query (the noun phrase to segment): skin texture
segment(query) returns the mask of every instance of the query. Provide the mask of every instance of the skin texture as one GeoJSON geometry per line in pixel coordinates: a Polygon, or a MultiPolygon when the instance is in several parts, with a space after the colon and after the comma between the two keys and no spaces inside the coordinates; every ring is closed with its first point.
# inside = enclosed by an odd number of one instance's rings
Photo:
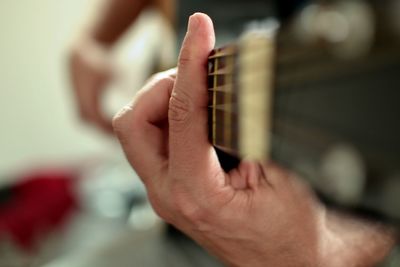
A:
{"type": "Polygon", "coordinates": [[[206,63],[208,55],[214,45],[215,39],[211,20],[205,14],[196,14],[190,17],[187,34],[181,50],[177,69],[155,75],[130,103],[117,114],[113,121],[114,129],[120,141],[128,160],[141,178],[146,187],[151,204],[160,217],[180,229],[222,260],[229,266],[252,267],[264,266],[285,267],[298,266],[305,267],[322,266],[327,267],[358,266],[362,267],[373,266],[387,254],[393,243],[392,235],[383,226],[346,217],[328,211],[318,202],[309,188],[292,174],[274,165],[243,161],[238,168],[227,174],[222,170],[214,150],[207,139],[207,106],[206,63]],[[376,241],[371,244],[371,238],[376,241]]]}

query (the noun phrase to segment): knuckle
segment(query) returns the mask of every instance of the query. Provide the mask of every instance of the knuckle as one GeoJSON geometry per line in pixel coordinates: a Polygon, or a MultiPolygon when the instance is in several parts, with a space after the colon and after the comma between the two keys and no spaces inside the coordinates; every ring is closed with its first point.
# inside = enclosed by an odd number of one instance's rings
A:
{"type": "Polygon", "coordinates": [[[164,76],[160,78],[156,78],[157,80],[157,84],[161,87],[170,87],[172,88],[174,84],[174,82],[175,82],[173,78],[168,76],[164,76]]]}
{"type": "Polygon", "coordinates": [[[128,105],[124,107],[113,117],[112,122],[112,124],[114,131],[118,137],[120,137],[124,136],[125,133],[129,126],[129,123],[127,122],[128,114],[132,113],[133,111],[132,107],[129,105],[128,105]]]}
{"type": "Polygon", "coordinates": [[[152,74],[148,80],[148,82],[157,81],[163,78],[164,78],[162,74],[163,73],[154,73],[156,74],[152,74]]]}
{"type": "Polygon", "coordinates": [[[188,122],[189,115],[191,111],[191,107],[190,98],[185,95],[181,93],[174,92],[171,97],[170,99],[169,108],[169,112],[168,116],[171,123],[184,123],[188,122]]]}
{"type": "Polygon", "coordinates": [[[180,53],[178,61],[179,68],[185,68],[191,61],[191,51],[189,47],[185,46],[183,46],[180,52],[180,53]]]}
{"type": "Polygon", "coordinates": [[[164,221],[171,224],[173,223],[173,217],[164,209],[160,206],[153,203],[151,204],[153,209],[153,210],[157,216],[163,220],[164,221]]]}
{"type": "Polygon", "coordinates": [[[119,110],[114,116],[112,120],[112,125],[116,133],[125,133],[123,132],[134,130],[134,129],[140,120],[141,116],[139,113],[138,107],[138,103],[140,102],[143,95],[143,92],[138,92],[137,94],[131,102],[119,110]]]}
{"type": "Polygon", "coordinates": [[[199,226],[205,217],[205,213],[204,210],[197,205],[193,203],[180,201],[176,201],[175,203],[177,212],[185,219],[191,223],[192,225],[199,226]]]}
{"type": "Polygon", "coordinates": [[[151,205],[155,213],[162,219],[170,223],[172,223],[170,214],[163,204],[163,200],[162,202],[159,197],[158,197],[153,193],[148,192],[148,198],[151,205]]]}
{"type": "Polygon", "coordinates": [[[149,84],[155,83],[159,83],[167,85],[173,84],[175,80],[172,78],[168,71],[164,71],[166,72],[161,72],[153,74],[150,78],[149,78],[147,83],[151,83],[149,84]]]}

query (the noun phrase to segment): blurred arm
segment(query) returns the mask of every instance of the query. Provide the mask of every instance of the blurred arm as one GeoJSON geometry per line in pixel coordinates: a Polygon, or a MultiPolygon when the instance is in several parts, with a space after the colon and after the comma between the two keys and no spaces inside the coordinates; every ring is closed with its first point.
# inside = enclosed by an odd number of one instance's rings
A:
{"type": "Polygon", "coordinates": [[[172,23],[174,12],[173,0],[97,0],[96,4],[91,9],[91,14],[88,14],[86,21],[80,28],[77,38],[74,39],[70,48],[69,57],[69,66],[73,89],[78,106],[80,116],[84,121],[97,126],[107,132],[112,133],[112,129],[110,120],[102,110],[101,101],[102,93],[113,74],[113,67],[111,63],[111,48],[135,21],[143,10],[153,4],[167,20],[172,23]]]}
{"type": "Polygon", "coordinates": [[[155,6],[168,21],[173,24],[175,15],[174,0],[102,0],[94,10],[83,35],[87,37],[92,38],[104,46],[112,46],[119,38],[131,25],[139,16],[144,9],[150,6],[155,6]]]}
{"type": "MultiPolygon", "coordinates": [[[[395,230],[387,225],[358,218],[334,211],[328,211],[325,218],[326,234],[321,244],[324,249],[323,258],[329,260],[331,266],[361,266],[359,267],[375,266],[383,261],[383,260],[390,252],[397,240],[398,234],[395,230]]],[[[321,265],[326,265],[326,263],[321,265]]]]}
{"type": "Polygon", "coordinates": [[[108,46],[112,45],[124,33],[140,14],[142,10],[151,4],[152,0],[102,0],[94,11],[86,29],[83,34],[94,39],[103,45],[108,46]]]}
{"type": "Polygon", "coordinates": [[[96,5],[91,5],[91,14],[88,14],[85,22],[80,29],[77,38],[74,38],[69,54],[69,70],[72,83],[72,87],[76,100],[80,116],[82,120],[96,126],[105,132],[112,133],[111,121],[103,111],[101,104],[102,93],[110,79],[113,72],[110,57],[110,48],[129,27],[135,20],[143,9],[149,5],[151,0],[97,0],[96,5]]]}

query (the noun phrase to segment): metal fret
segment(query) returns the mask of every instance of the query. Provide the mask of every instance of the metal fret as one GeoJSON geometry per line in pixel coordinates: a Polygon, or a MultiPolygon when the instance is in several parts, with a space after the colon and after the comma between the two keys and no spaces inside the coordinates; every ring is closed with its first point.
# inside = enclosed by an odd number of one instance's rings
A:
{"type": "Polygon", "coordinates": [[[235,45],[232,45],[224,47],[217,49],[216,49],[210,53],[209,59],[214,59],[226,57],[233,56],[237,53],[237,49],[235,45]]]}
{"type": "Polygon", "coordinates": [[[237,113],[237,108],[235,104],[231,103],[228,103],[224,104],[217,104],[208,106],[208,109],[211,109],[212,111],[217,110],[229,113],[237,113]]]}
{"type": "MultiPolygon", "coordinates": [[[[224,137],[223,143],[226,147],[231,148],[232,134],[233,129],[232,128],[232,115],[229,113],[224,113],[224,132],[223,139],[224,137]]],[[[227,76],[226,77],[225,83],[231,85],[233,84],[233,59],[234,58],[230,57],[227,60],[227,67],[225,68],[229,68],[231,69],[227,76]]],[[[227,103],[232,103],[232,95],[230,94],[224,94],[224,102],[227,103]]],[[[230,91],[232,91],[232,87],[231,86],[230,91]]]]}
{"type": "Polygon", "coordinates": [[[209,60],[210,67],[208,72],[209,88],[209,107],[211,123],[211,128],[210,139],[213,145],[232,150],[234,148],[232,144],[237,141],[237,135],[235,127],[237,123],[237,106],[231,102],[236,98],[234,90],[234,74],[235,56],[237,52],[236,44],[222,48],[214,50],[210,55],[209,60]]]}
{"type": "Polygon", "coordinates": [[[218,86],[214,88],[208,88],[208,91],[214,92],[214,91],[218,92],[225,93],[233,94],[234,92],[232,91],[233,85],[234,84],[225,84],[227,85],[218,86]]]}
{"type": "MultiPolygon", "coordinates": [[[[216,138],[217,128],[216,130],[217,125],[216,106],[217,98],[217,94],[215,89],[213,92],[213,109],[212,114],[213,112],[212,120],[213,118],[212,127],[212,132],[213,130],[212,136],[213,140],[213,144],[216,144],[216,138]]],[[[213,79],[213,88],[215,88],[219,85],[217,83],[218,81],[217,76],[215,75],[213,79]]],[[[218,67],[218,58],[214,58],[214,71],[217,71],[218,67]]]]}
{"type": "Polygon", "coordinates": [[[230,63],[233,63],[233,60],[228,58],[227,60],[229,63],[228,62],[228,66],[225,67],[225,68],[215,70],[215,71],[208,74],[209,76],[220,75],[232,75],[233,71],[233,66],[229,64],[230,63]]]}
{"type": "Polygon", "coordinates": [[[215,50],[210,54],[209,61],[210,65],[208,75],[209,86],[208,90],[211,100],[208,107],[211,114],[212,121],[210,138],[212,143],[227,150],[237,150],[237,155],[246,156],[251,156],[259,149],[255,158],[265,159],[269,151],[269,138],[261,138],[267,134],[269,127],[269,108],[264,105],[270,102],[272,75],[267,77],[264,75],[272,72],[273,48],[273,36],[268,32],[255,31],[252,35],[245,36],[239,44],[230,46],[215,50]],[[251,138],[255,133],[258,138],[251,138]],[[238,77],[235,70],[239,70],[238,77]]]}

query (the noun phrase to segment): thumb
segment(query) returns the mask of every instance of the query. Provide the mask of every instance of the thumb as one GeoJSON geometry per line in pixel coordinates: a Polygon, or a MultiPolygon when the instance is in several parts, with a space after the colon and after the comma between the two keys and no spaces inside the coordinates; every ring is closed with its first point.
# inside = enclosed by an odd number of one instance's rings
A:
{"type": "Polygon", "coordinates": [[[177,164],[193,171],[193,168],[201,167],[207,159],[207,155],[213,150],[208,141],[207,126],[207,106],[208,102],[207,85],[207,61],[209,53],[213,49],[215,41],[214,28],[211,20],[206,14],[196,13],[189,18],[188,30],[180,52],[176,82],[172,92],[169,106],[170,152],[170,164],[177,164]]]}

